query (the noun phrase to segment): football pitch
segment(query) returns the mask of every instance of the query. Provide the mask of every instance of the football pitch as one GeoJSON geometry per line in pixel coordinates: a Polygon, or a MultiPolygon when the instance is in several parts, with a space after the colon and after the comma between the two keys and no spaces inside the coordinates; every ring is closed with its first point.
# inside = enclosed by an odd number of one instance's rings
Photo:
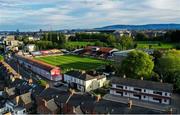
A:
{"type": "Polygon", "coordinates": [[[62,68],[63,72],[65,72],[71,69],[82,70],[89,70],[96,69],[105,65],[111,62],[107,61],[104,60],[98,59],[87,57],[78,56],[72,55],[63,55],[61,56],[50,56],[40,57],[36,57],[35,59],[45,62],[52,65],[61,67],[61,70],[62,68]]]}

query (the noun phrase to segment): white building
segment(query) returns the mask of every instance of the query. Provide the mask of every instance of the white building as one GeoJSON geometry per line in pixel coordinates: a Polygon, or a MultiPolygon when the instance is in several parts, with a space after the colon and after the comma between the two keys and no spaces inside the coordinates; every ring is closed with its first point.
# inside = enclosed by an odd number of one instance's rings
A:
{"type": "Polygon", "coordinates": [[[131,37],[132,35],[131,31],[123,30],[116,30],[114,33],[114,34],[117,38],[121,38],[122,36],[126,36],[131,37]]]}
{"type": "Polygon", "coordinates": [[[173,87],[173,85],[172,84],[157,82],[141,80],[125,78],[113,78],[112,81],[112,86],[110,90],[110,94],[114,95],[121,96],[129,98],[139,99],[140,100],[152,102],[164,104],[170,104],[171,102],[171,98],[173,87]]]}
{"type": "Polygon", "coordinates": [[[35,37],[29,36],[28,39],[30,41],[35,41],[40,40],[40,37],[35,37]]]}
{"type": "Polygon", "coordinates": [[[89,91],[97,89],[104,86],[106,83],[106,76],[102,75],[96,75],[98,74],[91,75],[84,72],[76,71],[71,71],[67,72],[64,76],[64,81],[66,82],[72,87],[84,92],[89,92],[89,91]]]}
{"type": "Polygon", "coordinates": [[[35,44],[27,44],[26,46],[26,50],[29,52],[35,51],[35,44]]]}

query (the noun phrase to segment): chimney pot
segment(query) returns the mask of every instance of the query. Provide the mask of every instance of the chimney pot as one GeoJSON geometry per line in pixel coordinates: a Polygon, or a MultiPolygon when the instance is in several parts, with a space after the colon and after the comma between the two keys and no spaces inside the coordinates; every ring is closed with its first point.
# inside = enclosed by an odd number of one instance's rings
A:
{"type": "Polygon", "coordinates": [[[169,110],[170,115],[171,114],[173,113],[173,109],[171,107],[169,110]]]}
{"type": "Polygon", "coordinates": [[[47,107],[47,101],[44,99],[43,98],[44,106],[47,107]]]}
{"type": "Polygon", "coordinates": [[[16,103],[18,106],[19,102],[19,96],[16,96],[16,103]]]}
{"type": "Polygon", "coordinates": [[[126,78],[126,75],[124,74],[123,78],[126,78]]]}
{"type": "Polygon", "coordinates": [[[130,110],[132,107],[132,100],[128,100],[128,106],[130,110]]]}
{"type": "Polygon", "coordinates": [[[84,71],[81,71],[82,74],[86,73],[86,71],[82,70],[84,71]]]}
{"type": "Polygon", "coordinates": [[[31,80],[30,78],[28,81],[29,84],[32,84],[33,82],[32,78],[31,80]]]}
{"type": "Polygon", "coordinates": [[[49,84],[46,84],[45,89],[49,88],[49,84]]]}
{"type": "Polygon", "coordinates": [[[96,100],[98,103],[101,98],[101,95],[97,95],[96,98],[96,100]]]}
{"type": "Polygon", "coordinates": [[[163,83],[163,81],[164,80],[160,79],[160,82],[163,83]]]}

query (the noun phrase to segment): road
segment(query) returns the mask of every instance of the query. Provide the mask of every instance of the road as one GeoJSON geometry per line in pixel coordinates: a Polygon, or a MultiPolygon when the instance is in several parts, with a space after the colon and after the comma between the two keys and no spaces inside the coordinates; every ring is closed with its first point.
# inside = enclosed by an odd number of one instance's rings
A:
{"type": "Polygon", "coordinates": [[[66,91],[67,89],[67,87],[66,86],[58,87],[59,88],[55,87],[54,87],[54,83],[58,83],[55,81],[51,81],[47,79],[46,78],[39,75],[24,67],[19,65],[19,64],[12,59],[9,59],[5,61],[18,73],[22,76],[22,79],[27,80],[31,79],[29,78],[33,79],[34,84],[35,83],[38,83],[39,80],[45,80],[49,85],[49,87],[54,88],[60,90],[62,90],[66,91]]]}

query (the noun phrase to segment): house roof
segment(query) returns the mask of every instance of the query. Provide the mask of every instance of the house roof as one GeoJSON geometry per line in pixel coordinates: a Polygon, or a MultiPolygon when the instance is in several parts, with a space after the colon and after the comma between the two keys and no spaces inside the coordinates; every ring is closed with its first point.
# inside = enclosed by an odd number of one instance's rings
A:
{"type": "Polygon", "coordinates": [[[86,81],[94,79],[100,79],[106,77],[102,75],[92,75],[85,73],[84,73],[80,71],[76,71],[72,70],[74,71],[70,71],[66,73],[67,75],[72,76],[79,79],[86,81]]]}
{"type": "Polygon", "coordinates": [[[31,92],[30,92],[20,95],[21,100],[25,103],[23,104],[27,104],[32,103],[31,96],[31,92]]]}
{"type": "Polygon", "coordinates": [[[35,85],[37,86],[33,88],[32,93],[33,91],[32,95],[34,96],[38,96],[42,93],[41,92],[46,88],[40,85],[35,85]]]}
{"type": "Polygon", "coordinates": [[[16,87],[16,90],[20,92],[19,93],[23,94],[29,92],[30,90],[31,88],[32,90],[32,86],[30,85],[29,84],[27,81],[20,79],[15,79],[14,83],[13,81],[11,85],[14,87],[16,87]]]}
{"type": "Polygon", "coordinates": [[[173,88],[173,85],[168,83],[164,83],[151,81],[143,80],[133,79],[127,78],[115,77],[113,78],[112,78],[111,82],[113,83],[117,83],[123,85],[137,87],[142,88],[155,90],[159,91],[172,92],[173,88]]]}
{"type": "Polygon", "coordinates": [[[39,97],[47,101],[52,99],[56,97],[58,95],[62,93],[64,91],[61,91],[57,89],[51,88],[46,88],[48,89],[44,89],[40,94],[39,97]]]}
{"type": "Polygon", "coordinates": [[[56,95],[56,97],[54,99],[56,103],[56,104],[60,106],[62,102],[63,103],[67,103],[69,100],[70,97],[71,99],[71,94],[68,92],[62,92],[58,95],[56,95]]]}
{"type": "Polygon", "coordinates": [[[104,47],[92,46],[89,46],[85,47],[85,50],[92,50],[94,48],[99,48],[98,52],[106,53],[110,53],[113,49],[114,51],[114,48],[104,47]]]}
{"type": "Polygon", "coordinates": [[[58,107],[55,102],[54,99],[50,99],[52,100],[47,101],[47,106],[46,107],[51,111],[55,111],[59,108],[58,107]]]}
{"type": "Polygon", "coordinates": [[[24,57],[25,56],[16,55],[16,57],[20,58],[22,60],[35,66],[40,68],[49,72],[53,69],[61,69],[59,67],[53,66],[44,62],[37,60],[36,60],[32,58],[24,57]]]}
{"type": "Polygon", "coordinates": [[[7,87],[6,92],[8,96],[12,96],[16,94],[15,91],[15,87],[11,87],[13,88],[8,88],[7,87]]]}
{"type": "Polygon", "coordinates": [[[101,99],[99,102],[95,103],[94,108],[94,112],[97,114],[109,114],[107,113],[112,114],[160,114],[161,112],[161,114],[164,112],[159,111],[146,108],[135,106],[133,105],[131,109],[129,109],[127,104],[125,104],[118,102],[111,101],[107,100],[101,99]]]}

